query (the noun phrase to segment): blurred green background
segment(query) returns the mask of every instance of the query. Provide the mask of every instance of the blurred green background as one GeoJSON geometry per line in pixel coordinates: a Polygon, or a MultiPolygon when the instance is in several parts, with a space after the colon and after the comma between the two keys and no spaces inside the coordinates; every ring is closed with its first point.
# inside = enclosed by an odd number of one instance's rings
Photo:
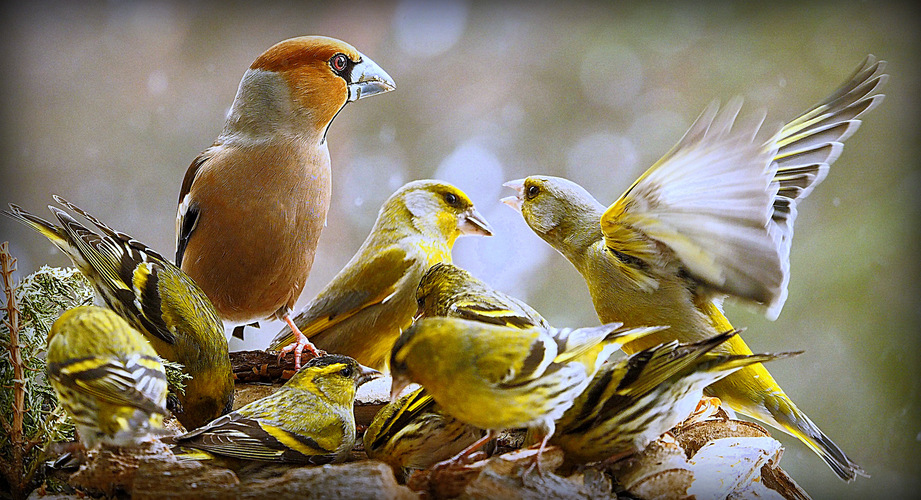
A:
{"type": "MultiPolygon", "coordinates": [[[[767,109],[769,124],[778,125],[828,95],[870,52],[890,62],[886,102],[869,114],[824,183],[801,205],[793,251],[789,301],[776,323],[731,304],[726,312],[756,352],[801,349],[807,354],[769,367],[789,395],[873,477],[845,485],[814,455],[794,440],[776,433],[786,445],[782,466],[815,498],[914,497],[921,486],[921,374],[919,367],[918,166],[919,15],[900,3],[849,2],[661,4],[552,2],[484,3],[432,2],[224,3],[114,1],[6,3],[0,21],[4,75],[0,92],[3,158],[0,203],[14,202],[42,215],[55,192],[118,228],[171,256],[178,189],[187,166],[218,134],[243,72],[256,56],[277,41],[301,34],[323,34],[347,40],[386,69],[397,81],[398,91],[349,105],[330,129],[334,201],[302,302],[310,299],[352,255],[366,235],[382,201],[404,182],[429,176],[452,181],[468,192],[497,232],[491,239],[459,239],[454,260],[499,288],[527,300],[558,326],[597,324],[584,284],[574,269],[528,230],[520,216],[500,203],[504,181],[537,173],[565,176],[586,186],[602,203],[611,203],[640,173],[671,147],[710,100],[744,96],[747,110],[767,109]]],[[[65,265],[69,262],[38,234],[0,217],[1,238],[9,240],[23,276],[43,264],[65,265]]],[[[247,347],[266,345],[276,328],[248,329],[247,347]]]]}

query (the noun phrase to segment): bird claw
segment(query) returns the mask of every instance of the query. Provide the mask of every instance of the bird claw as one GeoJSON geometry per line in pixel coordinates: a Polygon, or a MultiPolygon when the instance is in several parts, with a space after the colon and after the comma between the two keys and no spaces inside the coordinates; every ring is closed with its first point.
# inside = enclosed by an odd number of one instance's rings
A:
{"type": "Polygon", "coordinates": [[[313,357],[319,357],[327,354],[325,351],[317,349],[305,336],[300,335],[296,341],[286,346],[279,351],[279,363],[283,359],[286,354],[293,351],[294,352],[295,372],[301,369],[301,358],[306,348],[313,357]]]}

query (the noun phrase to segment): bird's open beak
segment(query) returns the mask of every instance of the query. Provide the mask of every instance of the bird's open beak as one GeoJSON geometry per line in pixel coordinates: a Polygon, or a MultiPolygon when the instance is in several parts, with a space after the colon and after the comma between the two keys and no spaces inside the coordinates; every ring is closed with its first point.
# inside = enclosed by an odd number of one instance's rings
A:
{"type": "Polygon", "coordinates": [[[516,179],[518,180],[509,181],[503,184],[503,186],[516,190],[516,195],[502,198],[500,201],[516,210],[520,211],[524,192],[524,179],[516,179]]]}
{"type": "Polygon", "coordinates": [[[411,382],[409,379],[403,376],[393,376],[392,380],[391,395],[391,403],[397,400],[403,391],[411,382]]]}
{"type": "Polygon", "coordinates": [[[361,370],[359,376],[357,380],[357,386],[359,387],[364,384],[372,380],[382,377],[382,373],[374,369],[367,367],[363,365],[359,365],[361,370]]]}
{"type": "Polygon", "coordinates": [[[372,60],[362,54],[361,61],[352,68],[352,82],[348,86],[348,90],[349,94],[348,99],[349,102],[370,96],[391,91],[396,88],[394,80],[379,66],[372,60]]]}
{"type": "Polygon", "coordinates": [[[483,217],[474,207],[471,207],[461,215],[458,227],[463,235],[473,235],[490,236],[493,234],[492,229],[488,222],[483,217]]]}

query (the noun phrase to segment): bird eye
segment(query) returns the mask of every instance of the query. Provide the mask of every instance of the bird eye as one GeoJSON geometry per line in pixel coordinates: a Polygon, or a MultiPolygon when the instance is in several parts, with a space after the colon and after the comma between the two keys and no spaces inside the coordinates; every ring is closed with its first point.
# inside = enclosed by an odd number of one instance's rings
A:
{"type": "Polygon", "coordinates": [[[540,189],[539,187],[535,185],[530,185],[532,186],[528,187],[526,195],[528,199],[532,199],[540,193],[540,189]]]}
{"type": "Polygon", "coordinates": [[[344,367],[340,372],[340,374],[344,377],[350,378],[352,376],[353,372],[352,368],[350,367],[344,367]]]}
{"type": "Polygon", "coordinates": [[[458,202],[458,197],[453,193],[446,193],[445,196],[445,202],[452,206],[456,206],[458,202]]]}
{"type": "Polygon", "coordinates": [[[346,69],[348,64],[348,59],[346,55],[342,53],[336,53],[329,61],[331,67],[336,73],[340,73],[346,69]]]}

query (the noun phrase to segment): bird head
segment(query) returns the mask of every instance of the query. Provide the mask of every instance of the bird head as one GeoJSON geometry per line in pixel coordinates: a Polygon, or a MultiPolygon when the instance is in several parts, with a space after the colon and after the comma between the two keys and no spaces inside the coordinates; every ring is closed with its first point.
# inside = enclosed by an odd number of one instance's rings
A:
{"type": "Polygon", "coordinates": [[[351,357],[335,354],[324,355],[309,360],[286,384],[295,388],[308,391],[322,393],[336,402],[349,406],[353,405],[356,389],[365,383],[382,376],[380,372],[360,364],[351,357]]]}
{"type": "Polygon", "coordinates": [[[243,77],[228,118],[223,136],[245,133],[258,137],[280,132],[295,135],[316,135],[319,140],[324,141],[328,127],[340,110],[349,102],[396,89],[394,81],[381,67],[347,43],[333,38],[318,36],[301,36],[281,41],[257,57],[243,77]]]}
{"type": "Polygon", "coordinates": [[[488,236],[492,235],[492,228],[482,215],[477,211],[469,197],[462,191],[449,183],[431,180],[421,180],[408,183],[391,196],[382,208],[378,220],[382,223],[401,223],[411,227],[424,238],[440,245],[446,245],[449,251],[458,236],[465,235],[475,235],[488,236]]]}
{"type": "Polygon", "coordinates": [[[429,268],[423,275],[416,290],[416,296],[418,308],[417,318],[424,316],[430,317],[447,315],[447,306],[452,295],[462,289],[463,284],[473,279],[469,272],[449,263],[439,262],[429,268]]]}
{"type": "Polygon", "coordinates": [[[600,219],[605,209],[592,195],[579,185],[566,179],[548,176],[530,176],[526,178],[507,182],[503,186],[516,190],[516,195],[503,198],[502,202],[519,211],[532,230],[556,249],[565,253],[565,247],[573,243],[572,238],[575,234],[601,238],[600,219]]]}

